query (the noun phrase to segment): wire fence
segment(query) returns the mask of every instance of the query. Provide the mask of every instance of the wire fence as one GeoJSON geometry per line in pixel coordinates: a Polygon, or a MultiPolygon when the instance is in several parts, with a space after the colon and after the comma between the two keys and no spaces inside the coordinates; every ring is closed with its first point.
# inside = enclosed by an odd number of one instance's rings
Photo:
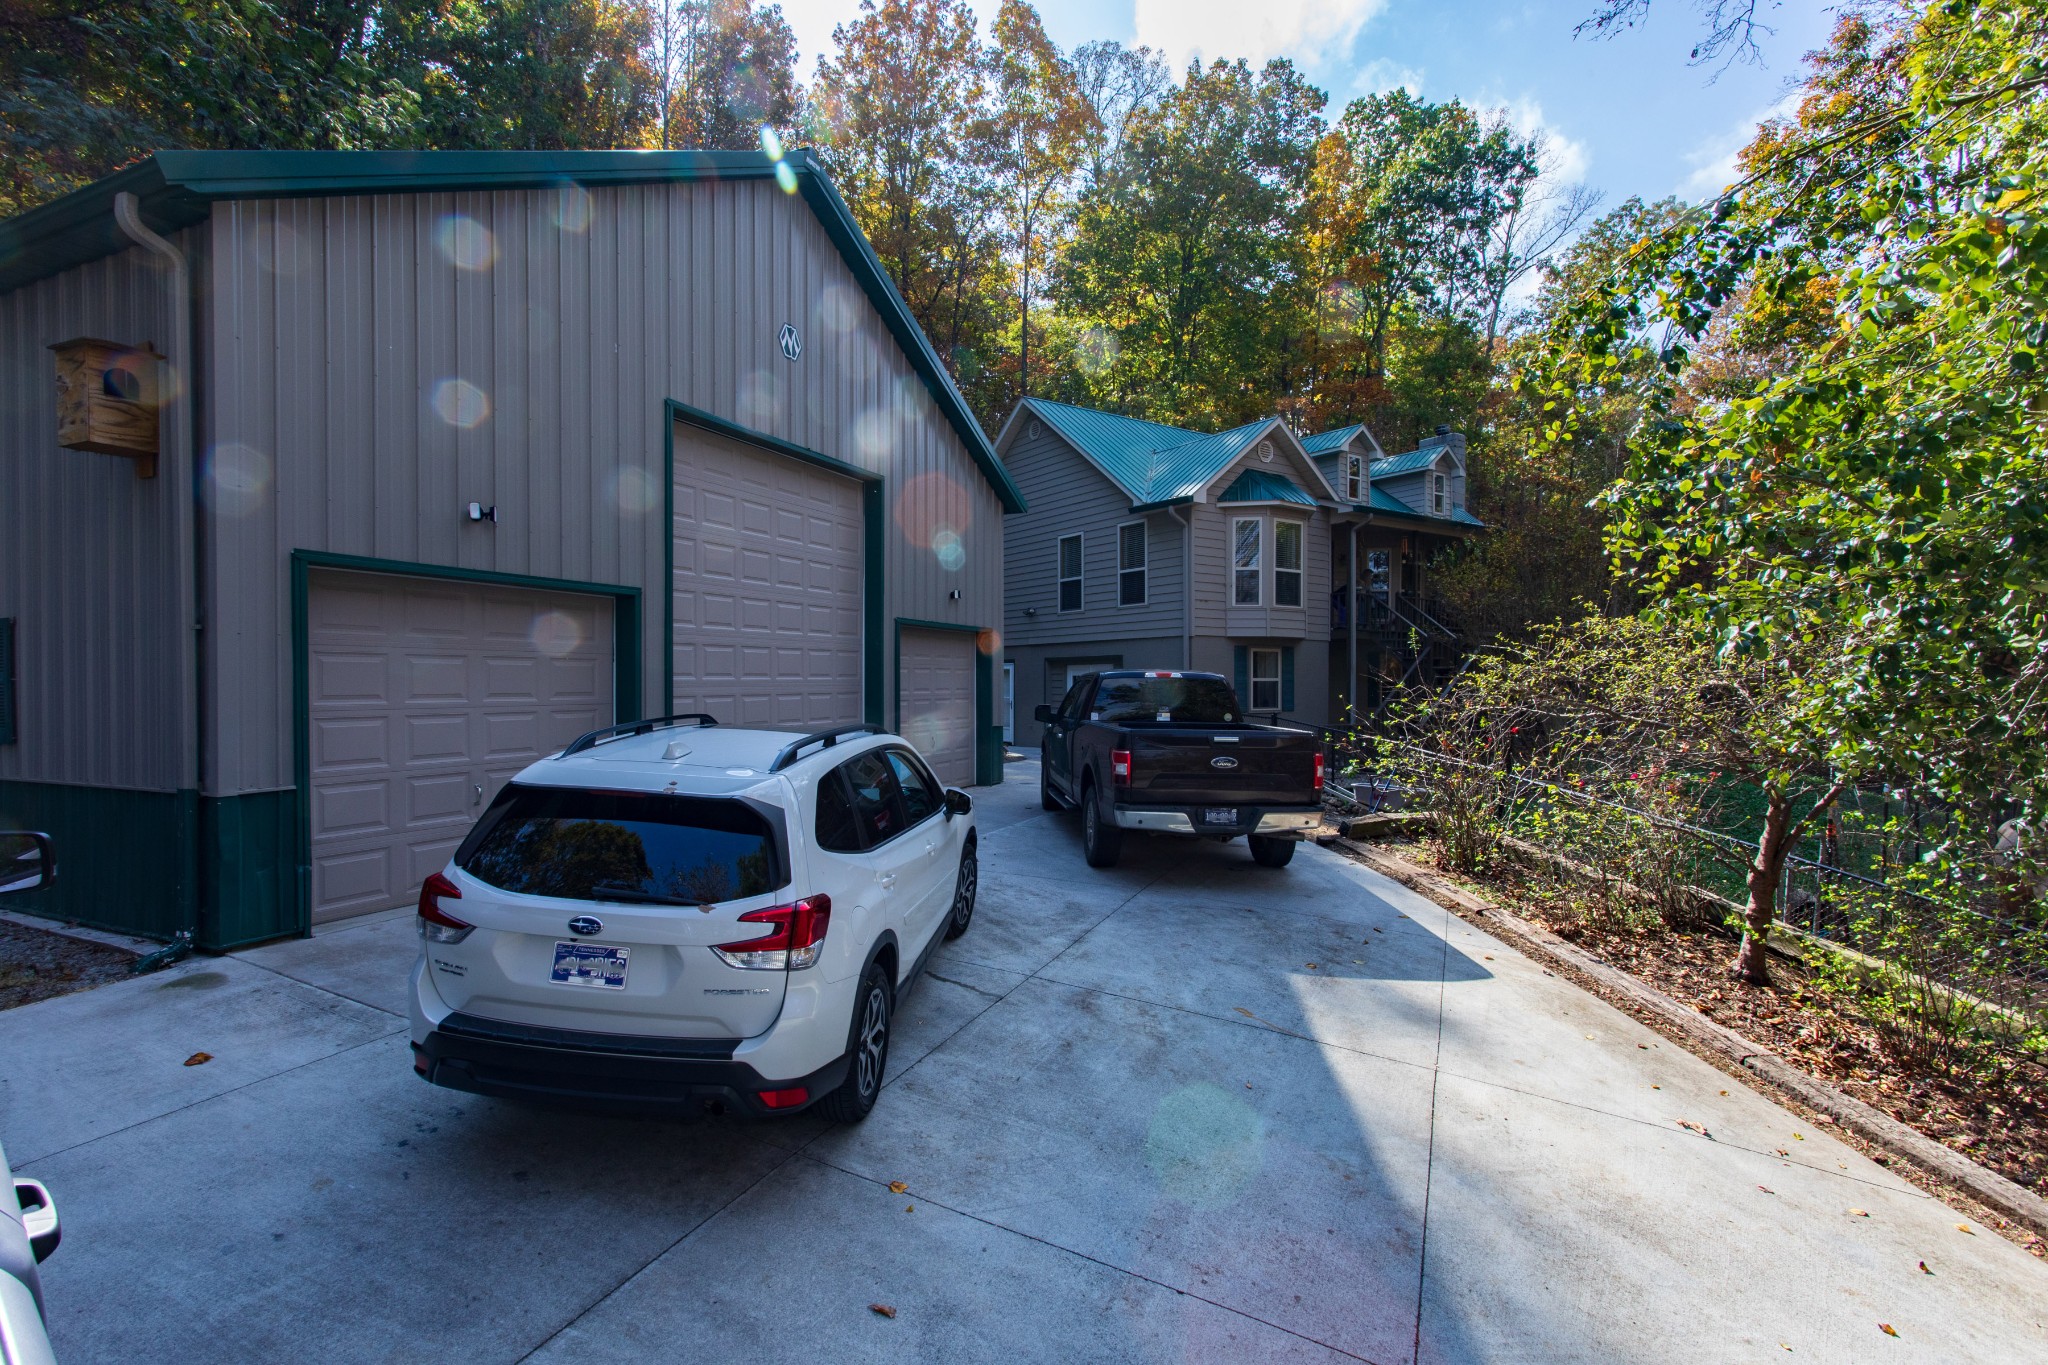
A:
{"type": "MultiPolygon", "coordinates": [[[[1786,858],[1777,897],[1779,922],[1796,931],[1967,997],[2048,1025],[2048,919],[2023,920],[1987,911],[1961,887],[1953,898],[1933,896],[1829,861],[1794,852],[1786,858]]],[[[1584,858],[1589,851],[1561,833],[1572,825],[1543,817],[1561,807],[1596,812],[1693,846],[1685,865],[1729,917],[1740,911],[1754,844],[1719,830],[1562,783],[1384,738],[1375,747],[1405,752],[1423,768],[1458,769],[1496,785],[1494,819],[1502,833],[1515,835],[1560,858],[1584,858]]],[[[1400,805],[1414,792],[1395,773],[1352,770],[1333,803],[1369,813],[1400,805]]]]}

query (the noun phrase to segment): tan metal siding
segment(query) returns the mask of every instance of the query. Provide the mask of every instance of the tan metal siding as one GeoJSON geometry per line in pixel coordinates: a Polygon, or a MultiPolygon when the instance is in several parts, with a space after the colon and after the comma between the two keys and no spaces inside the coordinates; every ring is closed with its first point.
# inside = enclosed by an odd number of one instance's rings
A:
{"type": "MultiPolygon", "coordinates": [[[[18,742],[0,746],[0,779],[172,791],[179,786],[181,720],[175,701],[181,624],[174,568],[176,470],[165,458],[156,479],[138,480],[129,459],[60,448],[56,443],[55,366],[50,344],[85,335],[170,350],[169,280],[139,247],[0,295],[0,616],[17,618],[18,742]]],[[[190,231],[175,239],[189,256],[200,243],[190,231]]]]}
{"type": "Polygon", "coordinates": [[[209,719],[221,747],[216,791],[275,789],[291,783],[289,554],[301,548],[643,588],[643,694],[652,708],[662,698],[664,399],[672,398],[886,476],[885,615],[997,627],[1002,601],[1001,508],[806,205],[765,182],[606,188],[588,193],[586,225],[563,227],[556,191],[375,196],[227,203],[215,207],[210,240],[219,265],[207,340],[216,376],[209,437],[253,450],[275,473],[263,493],[232,514],[216,509],[209,530],[212,609],[221,629],[209,633],[209,719]],[[483,227],[496,251],[488,269],[462,270],[444,253],[436,231],[458,214],[483,227]],[[462,380],[490,398],[490,417],[466,428],[445,421],[432,404],[441,380],[462,380]],[[963,538],[965,563],[948,571],[930,545],[941,527],[963,538]],[[775,347],[784,320],[803,330],[803,358],[791,365],[775,347]],[[498,506],[496,526],[461,519],[468,500],[498,506]]]}

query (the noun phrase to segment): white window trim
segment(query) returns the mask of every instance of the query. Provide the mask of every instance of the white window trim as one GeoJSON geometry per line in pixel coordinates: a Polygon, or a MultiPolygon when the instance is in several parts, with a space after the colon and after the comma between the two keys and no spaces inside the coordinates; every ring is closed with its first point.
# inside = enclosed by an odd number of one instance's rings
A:
{"type": "Polygon", "coordinates": [[[1248,711],[1281,711],[1283,669],[1281,649],[1256,647],[1251,649],[1248,668],[1251,693],[1245,704],[1248,711]],[[1259,705],[1257,701],[1261,682],[1271,683],[1273,703],[1270,707],[1259,705]],[[1272,670],[1270,674],[1261,674],[1260,669],[1261,656],[1270,656],[1272,670]]]}
{"type": "Polygon", "coordinates": [[[1274,598],[1274,608],[1281,610],[1305,609],[1307,524],[1301,520],[1276,518],[1272,523],[1274,598]],[[1284,525],[1297,527],[1297,544],[1298,566],[1292,569],[1283,568],[1279,561],[1279,528],[1284,525]],[[1295,604],[1287,605],[1280,602],[1279,579],[1282,573],[1293,574],[1299,581],[1295,604]]]}
{"type": "Polygon", "coordinates": [[[1448,514],[1450,510],[1449,483],[1448,476],[1439,471],[1432,471],[1430,478],[1430,503],[1433,515],[1442,516],[1448,514]]]}
{"type": "Polygon", "coordinates": [[[1135,607],[1149,605],[1149,521],[1143,517],[1117,524],[1117,606],[1122,607],[1135,607]],[[1140,565],[1127,569],[1122,562],[1124,528],[1135,525],[1140,528],[1143,557],[1140,565]],[[1124,602],[1123,597],[1123,580],[1126,573],[1140,573],[1143,587],[1140,597],[1134,602],[1124,602]]]}
{"type": "Polygon", "coordinates": [[[1366,501],[1365,457],[1356,453],[1343,456],[1342,481],[1344,501],[1360,505],[1366,501]]]}
{"type": "Polygon", "coordinates": [[[1230,528],[1230,538],[1226,559],[1230,572],[1228,601],[1231,608],[1264,606],[1265,558],[1265,543],[1268,538],[1266,517],[1232,517],[1230,528]],[[1256,525],[1259,529],[1254,565],[1248,570],[1240,567],[1237,562],[1238,533],[1240,526],[1248,522],[1256,525]],[[1253,573],[1256,587],[1254,600],[1249,602],[1240,601],[1237,594],[1238,575],[1241,571],[1253,573]]]}
{"type": "Polygon", "coordinates": [[[1056,614],[1071,614],[1086,609],[1085,586],[1085,533],[1062,533],[1055,539],[1056,614]],[[1081,572],[1070,579],[1064,573],[1063,545],[1069,538],[1079,542],[1080,548],[1077,554],[1077,562],[1081,572]],[[1079,586],[1077,593],[1077,605],[1071,609],[1065,606],[1064,584],[1069,581],[1076,582],[1079,586]]]}

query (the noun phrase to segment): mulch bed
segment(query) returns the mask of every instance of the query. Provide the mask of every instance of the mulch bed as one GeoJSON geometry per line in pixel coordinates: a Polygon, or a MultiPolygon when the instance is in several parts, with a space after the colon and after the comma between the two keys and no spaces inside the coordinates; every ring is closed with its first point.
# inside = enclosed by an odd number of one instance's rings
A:
{"type": "MultiPolygon", "coordinates": [[[[2048,1197],[2048,1067],[2035,1063],[1997,1077],[1935,1071],[1896,1051],[1848,999],[1821,989],[1803,963],[1774,956],[1771,987],[1753,987],[1730,980],[1727,969],[1737,950],[1735,940],[1707,932],[1679,932],[1657,927],[1639,933],[1604,929],[1590,924],[1568,895],[1508,868],[1482,884],[1514,912],[1806,1071],[2037,1194],[2048,1197]]],[[[1417,861],[1437,862],[1428,845],[1409,844],[1402,850],[1417,861]]]]}
{"type": "Polygon", "coordinates": [[[86,942],[0,919],[0,1009],[6,1009],[92,987],[127,977],[135,956],[117,948],[86,942]]]}

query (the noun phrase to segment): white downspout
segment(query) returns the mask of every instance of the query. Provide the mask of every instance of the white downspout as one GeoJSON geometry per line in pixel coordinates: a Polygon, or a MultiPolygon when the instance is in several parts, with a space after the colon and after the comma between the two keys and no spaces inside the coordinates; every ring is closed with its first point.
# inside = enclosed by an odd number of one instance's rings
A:
{"type": "MultiPolygon", "coordinates": [[[[178,668],[174,686],[181,718],[179,787],[198,798],[201,786],[201,765],[196,506],[197,450],[194,350],[191,315],[191,278],[188,260],[178,248],[143,224],[136,195],[125,191],[114,196],[114,217],[123,234],[164,261],[171,271],[171,334],[167,344],[168,385],[160,382],[159,432],[167,434],[168,485],[174,506],[175,576],[181,618],[178,668]]],[[[190,894],[195,917],[198,891],[196,880],[190,894]]]]}
{"type": "Polygon", "coordinates": [[[1193,671],[1192,646],[1192,575],[1193,553],[1191,517],[1182,516],[1180,509],[1172,507],[1165,509],[1183,529],[1182,548],[1183,572],[1182,594],[1183,600],[1182,649],[1182,669],[1193,671]]]}
{"type": "Polygon", "coordinates": [[[1358,667],[1359,596],[1358,585],[1359,523],[1353,521],[1349,527],[1348,568],[1348,594],[1346,606],[1346,617],[1349,627],[1349,668],[1346,687],[1350,726],[1355,730],[1360,722],[1357,692],[1359,684],[1358,667]]]}

